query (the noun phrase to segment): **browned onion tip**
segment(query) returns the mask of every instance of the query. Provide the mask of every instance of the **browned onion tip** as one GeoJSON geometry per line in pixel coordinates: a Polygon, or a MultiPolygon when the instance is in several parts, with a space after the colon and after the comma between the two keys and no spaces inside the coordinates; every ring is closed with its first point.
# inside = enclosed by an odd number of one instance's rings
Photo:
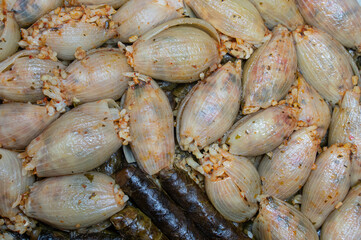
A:
{"type": "Polygon", "coordinates": [[[299,121],[301,121],[307,126],[317,125],[317,130],[319,137],[322,139],[326,134],[331,121],[331,108],[315,89],[306,82],[301,74],[297,74],[298,76],[294,86],[292,88],[287,96],[286,101],[301,109],[299,117],[299,121]]]}
{"type": "Polygon", "coordinates": [[[299,113],[301,111],[297,108],[284,105],[277,105],[279,106],[270,107],[266,109],[242,118],[237,122],[233,126],[223,139],[230,147],[230,153],[237,155],[248,156],[258,156],[270,152],[280,145],[284,140],[286,138],[290,136],[297,126],[299,113]]]}
{"type": "Polygon", "coordinates": [[[20,41],[20,36],[19,27],[14,17],[14,13],[9,11],[4,10],[0,8],[0,40],[1,38],[0,45],[0,61],[2,61],[16,52],[19,46],[18,43],[19,39],[20,41]]]}
{"type": "Polygon", "coordinates": [[[19,203],[22,195],[34,181],[34,177],[30,175],[26,174],[22,175],[23,171],[22,167],[21,160],[17,158],[17,154],[18,153],[3,149],[0,149],[0,223],[2,219],[1,217],[5,218],[5,223],[8,229],[18,232],[22,234],[29,230],[33,227],[33,224],[29,218],[23,215],[17,207],[19,203]]]}
{"type": "Polygon", "coordinates": [[[359,52],[361,49],[361,7],[357,0],[297,0],[299,8],[303,16],[308,23],[327,32],[339,41],[345,46],[351,48],[357,48],[359,52]]]}
{"type": "Polygon", "coordinates": [[[115,13],[115,10],[111,7],[107,5],[100,5],[98,6],[86,6],[58,8],[45,15],[27,29],[21,29],[22,39],[19,43],[21,47],[29,49],[38,49],[44,47],[50,48],[52,52],[49,54],[55,55],[59,58],[65,60],[73,60],[77,48],[80,47],[86,51],[99,46],[116,35],[115,26],[111,19],[111,15],[115,13]]]}
{"type": "Polygon", "coordinates": [[[59,114],[55,114],[52,116],[47,115],[47,110],[45,106],[41,106],[23,103],[9,103],[5,104],[0,104],[0,143],[3,148],[11,149],[15,149],[22,150],[50,124],[57,118],[58,118],[59,114]]]}
{"type": "MultiPolygon", "coordinates": [[[[122,96],[128,85],[129,78],[122,75],[124,72],[128,72],[132,70],[128,64],[125,56],[119,49],[111,48],[100,48],[86,52],[79,48],[78,48],[76,52],[78,59],[72,62],[65,70],[53,71],[51,75],[42,75],[42,81],[44,82],[43,91],[44,95],[49,97],[56,102],[65,102],[62,106],[74,104],[79,104],[109,98],[116,100],[122,96]]],[[[57,111],[62,111],[62,108],[57,108],[57,111]]]]}
{"type": "Polygon", "coordinates": [[[236,67],[233,63],[229,62],[204,80],[195,85],[185,98],[178,109],[177,118],[177,140],[183,150],[187,150],[199,156],[200,150],[214,142],[218,139],[222,137],[225,132],[231,127],[239,111],[241,95],[241,64],[239,61],[236,67]]]}
{"type": "Polygon", "coordinates": [[[354,240],[358,240],[361,235],[361,210],[360,212],[361,204],[361,184],[359,184],[352,188],[344,200],[339,208],[334,209],[332,213],[328,217],[322,227],[321,236],[320,240],[337,240],[341,239],[354,240]]]}
{"type": "Polygon", "coordinates": [[[170,20],[177,18],[183,17],[183,0],[133,0],[129,1],[122,6],[112,18],[114,22],[118,25],[117,30],[119,37],[120,41],[124,43],[130,43],[135,41],[144,34],[149,31],[161,24],[170,20]]]}
{"type": "Polygon", "coordinates": [[[43,83],[41,80],[41,74],[47,74],[56,68],[59,69],[64,69],[65,65],[58,61],[53,61],[44,56],[42,53],[36,50],[24,50],[16,53],[0,63],[0,98],[12,101],[27,102],[34,102],[41,100],[45,97],[42,92],[43,83]]]}
{"type": "Polygon", "coordinates": [[[133,45],[126,47],[128,59],[128,63],[133,66],[135,71],[153,78],[166,81],[183,83],[197,81],[207,72],[215,69],[221,60],[219,49],[219,38],[215,29],[209,24],[203,20],[192,18],[178,18],[162,24],[155,28],[149,31],[137,40],[133,45]]]}
{"type": "Polygon", "coordinates": [[[316,126],[312,126],[294,132],[287,141],[287,144],[281,146],[272,152],[272,157],[265,155],[258,169],[262,183],[262,193],[271,195],[280,199],[284,200],[290,197],[299,191],[305,183],[310,173],[315,160],[318,149],[321,142],[317,135],[316,126]]]}
{"type": "Polygon", "coordinates": [[[170,167],[173,161],[175,148],[174,135],[174,128],[173,113],[168,98],[156,82],[149,77],[136,73],[126,73],[125,75],[129,77],[133,77],[133,81],[127,91],[125,98],[124,107],[130,115],[129,124],[132,141],[130,145],[135,158],[141,169],[151,175],[155,174],[164,168],[170,167]]]}
{"type": "Polygon", "coordinates": [[[265,41],[269,36],[266,36],[268,33],[261,16],[257,10],[250,1],[246,0],[208,1],[210,0],[185,0],[185,3],[193,10],[195,14],[211,24],[221,33],[222,46],[222,50],[224,53],[228,52],[232,55],[238,58],[249,58],[253,51],[253,45],[259,45],[265,41]]]}
{"type": "Polygon", "coordinates": [[[16,20],[20,27],[27,27],[32,24],[40,18],[45,14],[56,8],[61,6],[63,4],[63,0],[16,0],[11,10],[14,14],[16,20]]]}
{"type": "Polygon", "coordinates": [[[262,108],[267,108],[281,100],[287,93],[295,79],[295,75],[297,67],[297,61],[296,50],[293,42],[292,35],[284,26],[280,25],[274,28],[272,38],[255,51],[255,52],[246,63],[244,68],[243,85],[243,99],[242,114],[249,114],[257,111],[262,108]]]}
{"type": "Polygon", "coordinates": [[[48,224],[54,227],[64,230],[73,230],[88,227],[104,221],[116,213],[123,209],[128,198],[119,187],[112,178],[104,174],[96,172],[89,172],[80,174],[58,177],[52,177],[37,182],[31,187],[29,192],[23,196],[21,208],[26,215],[48,224]]]}
{"type": "Polygon", "coordinates": [[[312,223],[317,230],[322,225],[326,218],[345,197],[349,190],[350,186],[351,162],[351,158],[355,148],[351,144],[339,145],[335,144],[327,149],[317,157],[314,169],[311,173],[303,189],[302,197],[301,210],[312,223]]]}
{"type": "Polygon", "coordinates": [[[351,143],[355,145],[357,149],[357,152],[354,157],[352,161],[351,180],[351,185],[357,184],[361,179],[361,115],[360,94],[360,90],[358,86],[353,89],[346,92],[339,106],[335,107],[333,112],[332,119],[329,132],[328,140],[328,144],[331,145],[337,143],[351,143]]]}
{"type": "Polygon", "coordinates": [[[283,24],[290,30],[294,30],[298,26],[304,24],[304,21],[296,5],[295,0],[250,0],[256,7],[265,21],[265,25],[269,28],[273,28],[279,24],[283,24]]]}
{"type": "Polygon", "coordinates": [[[95,102],[86,103],[77,107],[66,113],[54,122],[43,132],[28,145],[25,152],[21,156],[24,160],[24,165],[26,170],[32,170],[40,177],[58,176],[87,171],[97,167],[109,159],[110,155],[119,149],[122,144],[127,144],[130,140],[128,123],[129,117],[125,109],[121,110],[119,106],[112,99],[106,99],[95,102]]]}
{"type": "Polygon", "coordinates": [[[308,83],[314,87],[319,92],[322,97],[334,105],[339,101],[347,90],[352,89],[355,83],[357,84],[359,77],[359,71],[354,61],[351,56],[341,44],[326,33],[313,27],[305,25],[307,26],[300,26],[292,33],[296,44],[298,62],[298,66],[300,71],[308,83]]]}
{"type": "Polygon", "coordinates": [[[271,240],[275,239],[282,240],[290,240],[288,239],[297,240],[319,240],[318,235],[316,231],[313,227],[311,222],[298,210],[289,204],[276,198],[272,196],[268,196],[262,195],[260,198],[260,203],[259,212],[253,224],[253,232],[255,239],[260,240],[271,240]]]}
{"type": "Polygon", "coordinates": [[[228,152],[225,145],[221,149],[216,143],[210,146],[205,148],[204,158],[200,159],[201,165],[197,167],[197,170],[205,175],[205,187],[207,195],[214,206],[226,219],[236,222],[244,222],[250,219],[258,211],[258,206],[256,198],[260,193],[260,180],[259,175],[256,169],[253,165],[247,158],[233,155],[228,152]]]}

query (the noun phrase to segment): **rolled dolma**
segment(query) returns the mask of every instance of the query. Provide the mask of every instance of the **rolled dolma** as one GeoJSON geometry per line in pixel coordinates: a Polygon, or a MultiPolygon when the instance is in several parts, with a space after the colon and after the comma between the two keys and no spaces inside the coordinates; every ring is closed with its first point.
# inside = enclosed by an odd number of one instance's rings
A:
{"type": "Polygon", "coordinates": [[[184,213],[166,194],[161,191],[153,181],[148,178],[146,174],[141,171],[140,169],[133,166],[129,166],[116,174],[116,181],[140,209],[148,216],[149,216],[154,223],[169,239],[176,240],[205,240],[205,239],[190,220],[186,217],[184,213]]]}
{"type": "Polygon", "coordinates": [[[126,167],[128,164],[124,156],[122,148],[119,149],[119,150],[112,154],[108,160],[94,170],[103,173],[109,176],[111,176],[113,175],[120,170],[126,167]]]}
{"type": "Polygon", "coordinates": [[[186,173],[179,169],[163,169],[159,174],[159,176],[162,187],[175,202],[185,210],[187,214],[204,234],[211,239],[225,239],[230,240],[237,239],[248,239],[248,238],[237,233],[235,227],[222,216],[214,207],[200,188],[186,173]]]}
{"type": "Polygon", "coordinates": [[[128,240],[136,240],[140,239],[145,240],[169,240],[153,223],[150,218],[138,209],[132,206],[128,206],[118,213],[112,216],[110,219],[115,228],[120,234],[123,237],[128,240]]]}

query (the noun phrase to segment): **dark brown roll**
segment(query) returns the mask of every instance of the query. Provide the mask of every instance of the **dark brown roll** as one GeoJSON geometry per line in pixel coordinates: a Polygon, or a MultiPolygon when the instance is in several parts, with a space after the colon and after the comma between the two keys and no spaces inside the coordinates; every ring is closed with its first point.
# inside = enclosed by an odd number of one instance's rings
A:
{"type": "Polygon", "coordinates": [[[122,189],[146,215],[150,217],[153,222],[169,239],[176,240],[205,240],[204,236],[200,233],[191,220],[187,218],[182,210],[163,192],[162,192],[154,182],[148,178],[146,174],[136,167],[130,166],[116,173],[116,181],[122,189]]]}
{"type": "Polygon", "coordinates": [[[184,171],[177,169],[168,170],[164,169],[159,174],[160,180],[162,187],[173,200],[186,211],[187,214],[204,234],[211,239],[222,239],[233,240],[250,239],[245,236],[237,233],[235,227],[220,214],[214,207],[200,188],[184,171]]]}

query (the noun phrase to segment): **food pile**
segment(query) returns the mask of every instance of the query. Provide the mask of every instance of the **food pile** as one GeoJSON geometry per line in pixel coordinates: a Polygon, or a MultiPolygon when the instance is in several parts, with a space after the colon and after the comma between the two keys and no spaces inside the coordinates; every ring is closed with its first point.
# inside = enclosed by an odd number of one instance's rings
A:
{"type": "Polygon", "coordinates": [[[2,0],[0,18],[0,239],[89,239],[200,240],[285,239],[359,240],[361,236],[361,89],[359,85],[361,60],[361,6],[357,0],[79,0],[2,0]]]}

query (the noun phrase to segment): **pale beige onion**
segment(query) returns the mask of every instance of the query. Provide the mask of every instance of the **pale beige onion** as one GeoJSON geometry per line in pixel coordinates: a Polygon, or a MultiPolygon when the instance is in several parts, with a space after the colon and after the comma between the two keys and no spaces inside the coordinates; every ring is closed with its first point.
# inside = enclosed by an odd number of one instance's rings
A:
{"type": "Polygon", "coordinates": [[[21,160],[17,157],[18,153],[4,149],[0,149],[0,206],[0,216],[8,218],[12,218],[16,216],[20,211],[16,206],[21,194],[23,194],[27,189],[34,181],[34,177],[29,175],[23,176],[22,171],[22,165],[21,160]]]}
{"type": "Polygon", "coordinates": [[[122,6],[113,17],[113,21],[118,24],[117,31],[121,42],[126,43],[132,42],[131,37],[139,37],[150,30],[159,25],[163,23],[173,19],[182,17],[183,9],[183,5],[182,0],[133,0],[129,1],[122,6]]]}
{"type": "Polygon", "coordinates": [[[336,205],[342,202],[349,190],[350,186],[351,162],[352,152],[352,148],[350,144],[346,145],[338,145],[334,144],[318,156],[316,160],[315,170],[312,171],[303,189],[302,195],[301,210],[310,220],[317,230],[323,223],[327,217],[334,209],[336,205]]]}
{"type": "Polygon", "coordinates": [[[287,93],[295,79],[295,75],[297,67],[297,60],[296,51],[291,34],[284,26],[278,25],[273,31],[272,38],[264,44],[261,48],[257,49],[251,57],[246,63],[244,68],[243,85],[243,101],[244,103],[242,109],[243,114],[249,114],[257,111],[261,108],[266,108],[272,105],[272,103],[281,100],[287,93]]]}
{"type": "Polygon", "coordinates": [[[130,116],[129,124],[130,128],[130,134],[132,138],[131,147],[136,160],[139,166],[147,173],[151,175],[155,174],[164,168],[171,166],[173,160],[175,148],[173,115],[171,107],[167,97],[165,94],[155,81],[151,80],[147,81],[140,80],[138,84],[129,87],[126,93],[124,108],[129,112],[130,116]]]}
{"type": "Polygon", "coordinates": [[[193,151],[204,148],[223,136],[224,133],[232,126],[239,111],[241,95],[241,69],[236,68],[234,64],[230,62],[220,68],[215,72],[204,80],[195,85],[182,102],[177,114],[177,141],[184,150],[193,151]]]}
{"type": "Polygon", "coordinates": [[[220,62],[221,58],[218,50],[219,44],[219,39],[213,27],[202,20],[196,19],[177,19],[169,22],[165,23],[150,31],[133,44],[132,58],[134,70],[138,72],[149,76],[156,79],[172,82],[192,82],[200,79],[200,74],[205,72],[214,67],[220,62]]]}
{"type": "Polygon", "coordinates": [[[277,147],[283,142],[285,138],[289,137],[296,127],[298,121],[299,109],[283,105],[278,105],[280,106],[271,107],[253,114],[244,117],[234,124],[226,138],[226,142],[230,147],[230,153],[238,155],[249,156],[257,156],[271,151],[277,147]]]}
{"type": "Polygon", "coordinates": [[[98,27],[90,25],[86,23],[76,23],[73,25],[64,25],[61,29],[62,33],[60,36],[58,31],[48,31],[44,32],[45,44],[58,53],[57,57],[64,60],[74,60],[74,54],[77,48],[80,47],[85,50],[95,48],[99,46],[115,35],[111,30],[102,29],[98,27]]]}
{"type": "Polygon", "coordinates": [[[20,39],[20,30],[12,12],[6,12],[5,10],[5,15],[2,9],[1,11],[0,18],[0,40],[1,38],[0,45],[0,61],[2,61],[16,52],[18,48],[19,47],[18,42],[20,39]]]}
{"type": "Polygon", "coordinates": [[[165,23],[162,24],[144,34],[140,39],[141,41],[145,41],[150,39],[160,33],[170,28],[178,26],[191,26],[195,28],[197,28],[207,33],[218,42],[220,42],[220,37],[216,29],[211,25],[205,21],[201,19],[195,18],[177,18],[179,19],[174,19],[165,23]]]}
{"type": "Polygon", "coordinates": [[[26,216],[19,210],[18,205],[21,199],[21,194],[25,193],[30,185],[34,182],[34,177],[29,174],[23,170],[21,160],[17,156],[18,153],[3,149],[0,149],[0,220],[3,230],[5,226],[5,228],[18,233],[23,234],[27,231],[31,231],[35,225],[34,221],[30,219],[26,216]]]}
{"type": "Polygon", "coordinates": [[[72,62],[65,70],[67,73],[67,77],[60,82],[61,88],[66,100],[69,102],[83,103],[95,101],[107,98],[110,98],[116,100],[122,96],[128,86],[128,82],[130,78],[123,76],[123,73],[132,71],[132,68],[128,64],[125,56],[119,49],[109,48],[101,48],[103,49],[90,50],[85,58],[72,62]]]}
{"type": "Polygon", "coordinates": [[[17,0],[11,9],[14,14],[16,20],[20,27],[27,27],[36,21],[45,14],[58,7],[62,6],[63,2],[63,0],[17,0]]]}
{"type": "Polygon", "coordinates": [[[42,92],[43,83],[41,80],[41,75],[50,73],[54,69],[63,69],[66,67],[61,62],[38,58],[39,51],[33,50],[22,50],[0,63],[0,98],[13,101],[28,102],[35,102],[44,98],[44,94],[42,92]]]}
{"type": "Polygon", "coordinates": [[[116,11],[108,5],[102,6],[85,6],[69,8],[59,8],[45,15],[27,29],[22,31],[22,36],[23,40],[19,42],[20,46],[31,49],[35,49],[43,47],[48,47],[57,53],[57,57],[64,60],[73,60],[76,49],[80,47],[86,51],[101,45],[111,38],[115,36],[116,32],[111,21],[111,15],[116,11]],[[62,13],[64,16],[60,17],[58,12],[62,13]],[[98,21],[94,21],[98,18],[98,21]]]}
{"type": "Polygon", "coordinates": [[[36,137],[51,123],[59,116],[59,113],[54,114],[53,116],[48,116],[47,110],[45,106],[41,106],[24,103],[9,103],[5,104],[0,104],[0,143],[3,148],[20,150],[23,149],[36,137]]]}
{"type": "Polygon", "coordinates": [[[361,119],[361,107],[359,102],[360,100],[360,92],[358,91],[351,90],[346,92],[342,100],[340,105],[335,107],[333,112],[328,141],[330,145],[337,143],[345,143],[349,142],[352,143],[356,143],[360,141],[361,135],[361,125],[360,127],[361,119]]]}
{"type": "Polygon", "coordinates": [[[296,45],[299,68],[306,81],[310,84],[319,92],[321,96],[334,105],[340,100],[345,92],[353,87],[352,76],[359,75],[357,70],[353,73],[354,64],[355,64],[349,54],[342,45],[325,32],[309,26],[305,26],[303,27],[298,27],[293,33],[296,45]]]}
{"type": "Polygon", "coordinates": [[[196,15],[212,24],[217,30],[226,35],[233,38],[237,38],[253,44],[259,44],[263,42],[266,34],[266,29],[263,20],[255,7],[247,0],[234,0],[220,1],[198,0],[185,0],[185,3],[194,11],[196,15]]]}
{"type": "Polygon", "coordinates": [[[64,230],[72,230],[87,227],[101,222],[123,209],[128,198],[115,183],[114,179],[104,174],[96,172],[90,172],[88,173],[58,177],[49,178],[35,183],[30,189],[30,193],[23,198],[24,202],[22,209],[27,215],[57,228],[64,230]]]}
{"type": "Polygon", "coordinates": [[[358,240],[361,235],[361,213],[360,209],[361,205],[361,184],[359,184],[352,188],[346,197],[341,206],[333,211],[326,220],[322,227],[321,236],[321,240],[358,240]]]}
{"type": "MultiPolygon", "coordinates": [[[[236,222],[244,222],[250,219],[258,211],[258,206],[256,198],[260,193],[260,179],[257,170],[247,158],[235,156],[228,153],[226,151],[218,150],[221,154],[216,154],[215,159],[217,159],[211,170],[208,170],[207,162],[212,161],[212,155],[210,160],[206,157],[203,159],[204,163],[202,165],[205,171],[209,171],[205,178],[205,190],[210,200],[216,209],[228,220],[236,222]]],[[[214,150],[210,150],[210,154],[213,155],[214,150]]],[[[215,146],[211,146],[212,149],[215,146]]]]}
{"type": "Polygon", "coordinates": [[[104,4],[109,5],[116,9],[117,9],[122,6],[122,5],[128,1],[129,0],[68,0],[67,3],[69,5],[82,5],[80,4],[87,5],[99,5],[104,4]]]}
{"type": "Polygon", "coordinates": [[[283,24],[290,30],[294,30],[296,27],[304,24],[304,21],[296,5],[295,0],[250,0],[256,7],[265,21],[265,25],[269,28],[273,28],[279,24],[283,24]]]}
{"type": "Polygon", "coordinates": [[[317,27],[327,32],[339,41],[345,46],[351,48],[356,48],[361,51],[361,7],[356,0],[297,0],[298,5],[300,10],[307,23],[317,27]]]}
{"type": "Polygon", "coordinates": [[[308,126],[316,125],[318,127],[317,131],[321,139],[324,137],[330,124],[331,120],[331,108],[315,89],[306,82],[301,74],[298,74],[298,77],[290,93],[287,97],[287,101],[292,101],[297,106],[301,109],[299,117],[299,120],[303,122],[308,126]]]}
{"type": "Polygon", "coordinates": [[[260,240],[271,240],[275,239],[280,240],[290,240],[288,239],[297,240],[319,240],[318,236],[310,221],[298,210],[291,205],[274,197],[270,196],[261,196],[260,207],[259,213],[253,224],[253,232],[255,239],[260,240]]]}
{"type": "Polygon", "coordinates": [[[360,92],[355,89],[357,91],[347,91],[344,96],[340,105],[335,107],[332,115],[332,119],[329,132],[328,140],[328,144],[331,145],[337,143],[351,143],[355,145],[357,149],[357,152],[353,159],[352,163],[351,180],[351,185],[355,185],[357,182],[361,181],[361,106],[359,102],[360,100],[360,92]]]}
{"type": "Polygon", "coordinates": [[[114,122],[119,115],[120,108],[113,100],[108,99],[95,102],[86,103],[77,107],[66,113],[54,122],[43,132],[29,144],[26,150],[26,160],[25,165],[27,170],[34,170],[39,177],[44,177],[57,176],[87,171],[97,167],[109,159],[110,155],[120,148],[122,141],[118,136],[114,122]]]}
{"type": "Polygon", "coordinates": [[[304,128],[293,133],[288,140],[287,143],[275,149],[272,153],[272,157],[265,155],[258,169],[262,183],[262,194],[266,194],[284,200],[290,197],[300,190],[305,183],[312,169],[320,143],[320,139],[317,137],[316,126],[311,126],[313,127],[304,128]]]}

